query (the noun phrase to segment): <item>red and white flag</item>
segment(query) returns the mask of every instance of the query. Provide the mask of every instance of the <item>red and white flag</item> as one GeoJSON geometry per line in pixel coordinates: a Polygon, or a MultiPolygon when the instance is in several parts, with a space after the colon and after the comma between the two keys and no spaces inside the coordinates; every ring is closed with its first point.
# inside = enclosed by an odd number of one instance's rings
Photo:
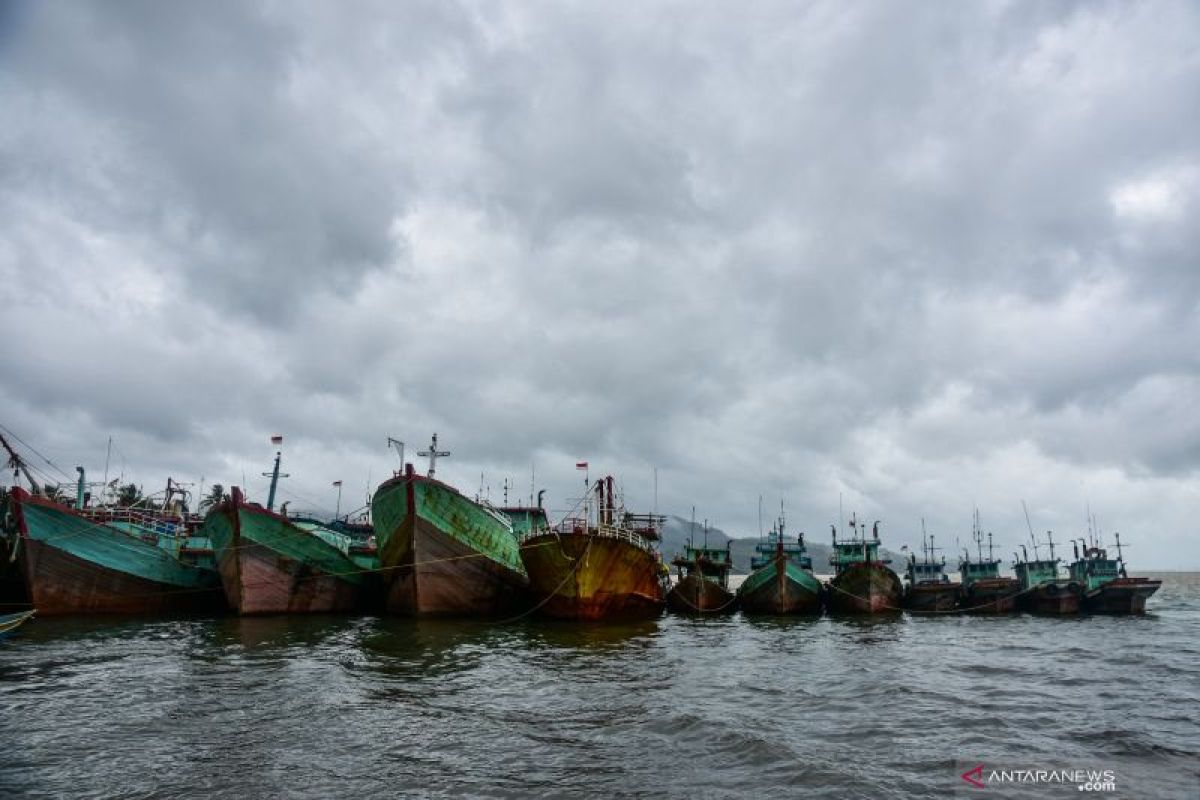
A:
{"type": "Polygon", "coordinates": [[[576,470],[588,470],[588,462],[584,461],[582,462],[576,462],[576,470]]]}
{"type": "Polygon", "coordinates": [[[282,445],[283,441],[283,435],[271,435],[271,444],[277,446],[282,445]]]}

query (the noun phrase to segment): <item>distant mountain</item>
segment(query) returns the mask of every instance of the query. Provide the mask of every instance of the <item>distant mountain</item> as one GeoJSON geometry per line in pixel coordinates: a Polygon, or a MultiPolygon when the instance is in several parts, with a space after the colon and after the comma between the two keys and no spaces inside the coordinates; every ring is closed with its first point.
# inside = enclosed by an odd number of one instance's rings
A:
{"type": "MultiPolygon", "coordinates": [[[[692,539],[697,545],[706,541],[702,523],[696,523],[693,529],[691,521],[675,516],[669,516],[663,530],[662,547],[664,558],[668,561],[678,554],[682,554],[691,534],[692,539]]],[[[759,541],[758,537],[733,538],[720,529],[709,526],[707,540],[710,547],[721,547],[729,543],[735,574],[748,574],[755,546],[759,541]]],[[[832,554],[832,544],[814,541],[810,534],[806,539],[806,544],[813,563],[814,571],[819,574],[828,574],[832,572],[829,559],[832,554]]],[[[903,571],[904,555],[880,548],[883,558],[892,560],[891,567],[898,573],[903,571]]],[[[957,566],[948,564],[952,568],[957,566]]]]}

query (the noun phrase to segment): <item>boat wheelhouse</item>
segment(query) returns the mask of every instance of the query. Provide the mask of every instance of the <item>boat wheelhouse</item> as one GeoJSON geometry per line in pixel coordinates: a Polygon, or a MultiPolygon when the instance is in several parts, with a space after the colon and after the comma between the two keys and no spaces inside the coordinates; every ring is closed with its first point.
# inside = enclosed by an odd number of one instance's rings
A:
{"type": "Polygon", "coordinates": [[[850,539],[838,539],[836,527],[831,526],[833,552],[829,560],[836,573],[828,583],[826,596],[829,609],[835,612],[872,614],[897,612],[901,610],[903,590],[899,577],[887,566],[892,561],[880,557],[879,520],[873,524],[870,538],[865,533],[866,525],[853,516],[849,522],[852,532],[850,539]]]}

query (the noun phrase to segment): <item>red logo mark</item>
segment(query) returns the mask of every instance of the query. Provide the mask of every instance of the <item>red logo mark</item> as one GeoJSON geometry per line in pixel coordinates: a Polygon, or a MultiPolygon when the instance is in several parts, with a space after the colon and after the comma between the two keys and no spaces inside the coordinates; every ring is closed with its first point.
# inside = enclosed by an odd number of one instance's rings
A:
{"type": "Polygon", "coordinates": [[[979,788],[986,788],[986,785],[982,782],[984,765],[980,764],[961,774],[962,779],[974,787],[979,788]]]}

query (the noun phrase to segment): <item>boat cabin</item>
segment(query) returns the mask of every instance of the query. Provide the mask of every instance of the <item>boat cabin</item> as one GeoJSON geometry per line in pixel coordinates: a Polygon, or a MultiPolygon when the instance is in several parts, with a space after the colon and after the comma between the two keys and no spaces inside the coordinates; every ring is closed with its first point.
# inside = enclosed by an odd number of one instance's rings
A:
{"type": "Polygon", "coordinates": [[[1001,562],[997,559],[987,559],[979,561],[970,561],[969,556],[959,561],[959,570],[961,574],[961,579],[964,589],[979,581],[999,579],[999,567],[1001,562]]]}
{"type": "Polygon", "coordinates": [[[1058,566],[1060,559],[1055,558],[1048,560],[1018,561],[1013,565],[1016,576],[1021,583],[1023,589],[1028,589],[1046,583],[1054,582],[1059,580],[1059,573],[1058,566]]]}
{"type": "Polygon", "coordinates": [[[1109,559],[1105,549],[1093,546],[1085,548],[1083,557],[1070,564],[1070,575],[1071,579],[1081,584],[1088,590],[1094,589],[1104,585],[1122,576],[1123,566],[1119,559],[1109,559]]]}
{"type": "Polygon", "coordinates": [[[812,561],[807,552],[802,533],[798,535],[795,542],[787,542],[784,538],[782,523],[778,528],[774,528],[766,534],[765,539],[756,544],[754,554],[751,559],[751,572],[756,571],[770,564],[781,549],[788,559],[802,569],[812,572],[812,561]]]}
{"type": "Polygon", "coordinates": [[[725,547],[704,547],[686,546],[684,555],[676,557],[672,563],[677,567],[680,577],[698,572],[700,576],[719,585],[726,589],[728,585],[728,575],[733,566],[730,547],[728,542],[725,547]]]}
{"type": "Polygon", "coordinates": [[[934,583],[949,583],[949,579],[945,572],[945,559],[939,562],[931,561],[918,561],[914,553],[909,560],[906,571],[906,577],[910,585],[934,583]]]}

